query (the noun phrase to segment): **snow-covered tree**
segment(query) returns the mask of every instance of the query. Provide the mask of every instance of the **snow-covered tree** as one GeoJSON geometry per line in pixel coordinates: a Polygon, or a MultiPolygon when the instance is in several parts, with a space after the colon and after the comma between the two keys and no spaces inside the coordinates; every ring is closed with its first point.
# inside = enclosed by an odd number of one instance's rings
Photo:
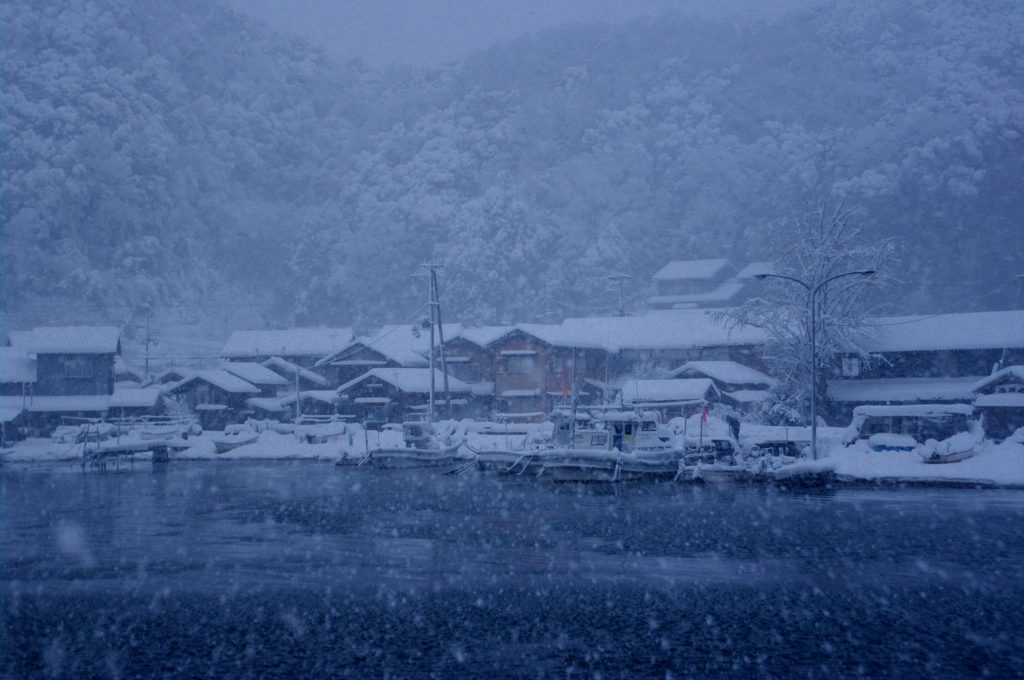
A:
{"type": "Polygon", "coordinates": [[[894,257],[895,244],[892,239],[870,240],[863,237],[861,229],[854,223],[854,213],[841,202],[834,205],[805,206],[780,219],[766,223],[760,230],[759,241],[764,253],[775,263],[774,275],[762,279],[760,294],[737,308],[720,313],[720,317],[734,325],[748,325],[764,329],[768,336],[763,359],[780,382],[774,401],[767,403],[765,415],[769,420],[787,422],[806,417],[810,398],[812,365],[812,323],[818,381],[815,387],[819,404],[824,404],[824,391],[829,367],[844,353],[860,351],[873,296],[892,280],[887,270],[894,257]]]}

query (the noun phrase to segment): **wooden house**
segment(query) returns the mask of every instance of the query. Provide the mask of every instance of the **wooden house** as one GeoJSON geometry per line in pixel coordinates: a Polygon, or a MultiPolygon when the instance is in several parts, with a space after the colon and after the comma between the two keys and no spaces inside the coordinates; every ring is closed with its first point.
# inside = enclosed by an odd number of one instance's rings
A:
{"type": "Polygon", "coordinates": [[[252,408],[246,403],[246,399],[259,395],[261,390],[233,374],[223,370],[197,370],[190,376],[179,382],[167,384],[163,388],[164,394],[174,399],[193,411],[204,429],[218,430],[229,424],[243,421],[250,415],[254,415],[252,408]]]}
{"type": "MultiPolygon", "coordinates": [[[[329,387],[337,387],[347,383],[374,368],[425,368],[429,366],[430,330],[417,324],[385,326],[375,335],[358,337],[349,344],[318,362],[315,369],[327,378],[329,387]]],[[[458,324],[445,324],[444,329],[445,339],[459,335],[462,326],[458,324]]],[[[435,348],[440,346],[441,333],[435,329],[435,348]]]]}
{"type": "Polygon", "coordinates": [[[976,397],[973,386],[991,374],[993,366],[1002,361],[1006,364],[1024,364],[1024,314],[1010,311],[965,313],[919,316],[874,318],[869,320],[860,351],[840,356],[832,367],[828,388],[827,416],[838,425],[850,421],[853,408],[863,405],[930,403],[971,404],[976,397]]]}
{"type": "MultiPolygon", "coordinates": [[[[424,414],[427,410],[431,385],[429,368],[375,368],[338,388],[337,393],[341,400],[341,409],[343,413],[354,416],[357,421],[372,426],[390,422],[394,423],[403,422],[415,414],[424,414]]],[[[448,385],[452,400],[452,418],[464,418],[471,390],[467,384],[456,378],[449,376],[448,385]]],[[[434,377],[436,418],[448,418],[448,410],[443,389],[445,375],[435,368],[434,377]]]]}
{"type": "Polygon", "coordinates": [[[327,388],[327,378],[320,374],[278,357],[272,357],[259,364],[285,378],[287,387],[285,391],[290,392],[295,391],[296,373],[298,376],[299,390],[317,390],[327,388]]]}
{"type": "Polygon", "coordinates": [[[119,331],[116,327],[38,327],[29,332],[12,332],[9,337],[9,346],[34,357],[36,362],[36,380],[32,392],[38,396],[76,396],[113,394],[115,379],[115,358],[121,351],[119,331]]]}
{"type": "Polygon", "coordinates": [[[669,373],[669,378],[696,379],[706,378],[713,381],[720,402],[741,412],[748,413],[758,410],[761,404],[769,398],[769,391],[778,385],[777,380],[758,370],[734,361],[691,361],[669,373]]]}
{"type": "Polygon", "coordinates": [[[0,347],[0,396],[26,396],[34,392],[36,380],[36,359],[24,351],[11,347],[0,347]]]}
{"type": "MultiPolygon", "coordinates": [[[[341,399],[335,390],[312,390],[299,392],[299,415],[331,416],[339,413],[338,408],[341,403],[341,399]]],[[[294,417],[295,411],[296,396],[294,393],[280,400],[281,406],[289,417],[294,417]]]]}
{"type": "MultiPolygon", "coordinates": [[[[472,389],[466,416],[478,419],[488,419],[494,409],[495,393],[495,368],[496,354],[489,344],[506,333],[510,327],[485,327],[481,328],[464,328],[454,337],[446,337],[443,351],[448,374],[466,383],[472,389]]],[[[440,360],[435,364],[440,368],[440,360]]]]}
{"type": "Polygon", "coordinates": [[[987,436],[1000,441],[1009,437],[1017,430],[1024,427],[1024,365],[1017,365],[1002,369],[979,381],[972,388],[975,398],[973,403],[976,411],[981,417],[987,436]]]}

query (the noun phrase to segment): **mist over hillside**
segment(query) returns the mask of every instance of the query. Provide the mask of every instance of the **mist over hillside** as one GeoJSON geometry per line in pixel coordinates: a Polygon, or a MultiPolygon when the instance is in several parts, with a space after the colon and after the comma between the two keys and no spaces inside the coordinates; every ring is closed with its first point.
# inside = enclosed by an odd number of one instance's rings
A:
{"type": "Polygon", "coordinates": [[[339,65],[308,44],[278,34],[215,3],[196,0],[7,2],[0,9],[3,35],[1,220],[4,330],[42,323],[114,322],[138,334],[147,304],[164,327],[177,324],[211,336],[239,327],[339,324],[368,328],[413,316],[427,295],[423,282],[409,275],[427,258],[443,261],[446,318],[468,322],[530,321],[608,311],[616,303],[604,277],[618,271],[638,277],[630,295],[643,298],[642,284],[668,260],[725,256],[741,264],[760,255],[752,235],[758,225],[806,203],[845,199],[871,236],[900,238],[899,284],[888,299],[892,313],[1004,309],[1014,302],[1012,278],[1024,268],[1024,9],[1016,2],[923,1],[845,2],[760,23],[670,17],[618,26],[590,25],[549,30],[491,47],[453,68],[368,70],[357,63],[339,65]]]}

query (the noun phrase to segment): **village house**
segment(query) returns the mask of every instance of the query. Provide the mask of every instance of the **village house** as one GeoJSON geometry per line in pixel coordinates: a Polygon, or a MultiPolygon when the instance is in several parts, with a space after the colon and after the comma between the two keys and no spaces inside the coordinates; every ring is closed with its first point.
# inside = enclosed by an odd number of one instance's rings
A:
{"type": "Polygon", "coordinates": [[[38,327],[30,331],[11,331],[8,341],[13,370],[16,366],[21,378],[27,378],[30,364],[24,362],[23,357],[35,362],[35,381],[23,380],[5,383],[4,392],[22,391],[21,395],[0,396],[0,409],[24,411],[25,415],[13,417],[35,435],[46,435],[67,419],[100,418],[107,416],[115,385],[115,359],[121,350],[119,332],[116,327],[38,327]]]}
{"type": "Polygon", "coordinates": [[[494,355],[494,398],[499,417],[512,417],[523,420],[542,420],[555,407],[567,405],[572,395],[572,381],[575,374],[578,404],[588,404],[600,399],[600,391],[587,385],[587,379],[603,374],[603,368],[607,361],[607,352],[595,341],[572,336],[560,325],[518,324],[490,342],[487,347],[494,355]]]}
{"type": "MultiPolygon", "coordinates": [[[[341,399],[335,390],[311,390],[298,393],[299,408],[298,412],[300,416],[332,416],[338,414],[338,408],[341,403],[341,399]]],[[[281,406],[290,417],[294,417],[296,412],[295,408],[297,397],[294,393],[280,401],[281,406]]]]}
{"type": "Polygon", "coordinates": [[[251,406],[246,403],[247,399],[260,394],[261,390],[233,374],[223,370],[196,370],[192,375],[178,382],[165,385],[162,390],[166,396],[173,399],[194,413],[203,429],[220,430],[231,423],[242,422],[255,413],[251,406]]]}
{"type": "Polygon", "coordinates": [[[992,368],[1001,362],[1008,364],[1024,364],[1024,312],[998,311],[921,316],[870,318],[861,352],[851,352],[839,358],[833,367],[827,390],[829,420],[837,424],[849,423],[853,408],[862,405],[890,405],[924,403],[971,404],[975,398],[974,385],[992,373],[992,368]]]}
{"type": "MultiPolygon", "coordinates": [[[[495,386],[495,353],[489,344],[506,333],[510,327],[484,327],[482,328],[463,328],[450,338],[446,336],[443,351],[448,374],[466,383],[471,388],[471,397],[466,417],[488,419],[494,408],[495,386]]],[[[435,365],[440,366],[440,360],[435,365]]]]}
{"type": "Polygon", "coordinates": [[[221,366],[221,369],[246,381],[260,390],[259,397],[281,397],[290,393],[288,380],[279,374],[257,363],[245,362],[227,362],[221,366]]]}
{"type": "MultiPolygon", "coordinates": [[[[374,368],[428,368],[431,342],[429,325],[416,324],[385,326],[373,336],[360,336],[346,346],[317,362],[315,369],[327,378],[329,386],[334,387],[347,383],[374,368]]],[[[443,329],[434,328],[435,364],[440,365],[438,357],[442,334],[445,340],[459,336],[463,330],[461,324],[445,324],[443,329]]]]}
{"type": "Polygon", "coordinates": [[[712,380],[722,403],[742,413],[756,412],[768,398],[770,390],[778,385],[777,380],[760,371],[734,361],[691,361],[669,373],[670,378],[693,379],[706,378],[712,380]]]}
{"type": "MultiPolygon", "coordinates": [[[[429,368],[374,368],[338,388],[337,393],[341,400],[340,411],[371,427],[390,422],[403,422],[415,414],[426,414],[431,386],[431,373],[429,368]]],[[[456,378],[448,376],[448,387],[452,400],[451,416],[458,419],[464,416],[471,390],[467,384],[456,378]]],[[[447,418],[449,414],[444,392],[444,374],[435,368],[434,373],[435,407],[436,417],[447,418]]]]}
{"type": "Polygon", "coordinates": [[[261,363],[274,356],[305,368],[309,368],[325,357],[351,342],[353,335],[351,328],[295,328],[283,330],[234,331],[221,352],[221,357],[230,361],[240,361],[261,363]]]}
{"type": "Polygon", "coordinates": [[[750,289],[756,275],[774,272],[773,264],[761,262],[752,263],[739,272],[727,259],[710,259],[706,260],[678,261],[670,262],[652,277],[656,287],[656,295],[648,299],[648,305],[655,309],[714,308],[739,306],[749,295],[750,289]]]}
{"type": "Polygon", "coordinates": [[[1010,436],[1019,428],[1024,428],[1024,365],[1008,366],[977,382],[972,389],[975,396],[973,403],[977,414],[982,418],[983,427],[990,438],[1000,441],[1010,436]]]}

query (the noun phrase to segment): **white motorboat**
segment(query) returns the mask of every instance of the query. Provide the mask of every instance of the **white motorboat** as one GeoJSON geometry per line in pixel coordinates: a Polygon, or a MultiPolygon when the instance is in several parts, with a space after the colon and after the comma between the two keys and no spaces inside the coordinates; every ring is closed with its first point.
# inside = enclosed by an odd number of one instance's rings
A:
{"type": "Polygon", "coordinates": [[[460,464],[467,465],[472,462],[460,459],[458,453],[463,442],[459,440],[438,441],[434,436],[430,422],[409,421],[402,424],[404,445],[393,447],[380,447],[370,450],[359,464],[379,468],[454,468],[460,464]]]}

